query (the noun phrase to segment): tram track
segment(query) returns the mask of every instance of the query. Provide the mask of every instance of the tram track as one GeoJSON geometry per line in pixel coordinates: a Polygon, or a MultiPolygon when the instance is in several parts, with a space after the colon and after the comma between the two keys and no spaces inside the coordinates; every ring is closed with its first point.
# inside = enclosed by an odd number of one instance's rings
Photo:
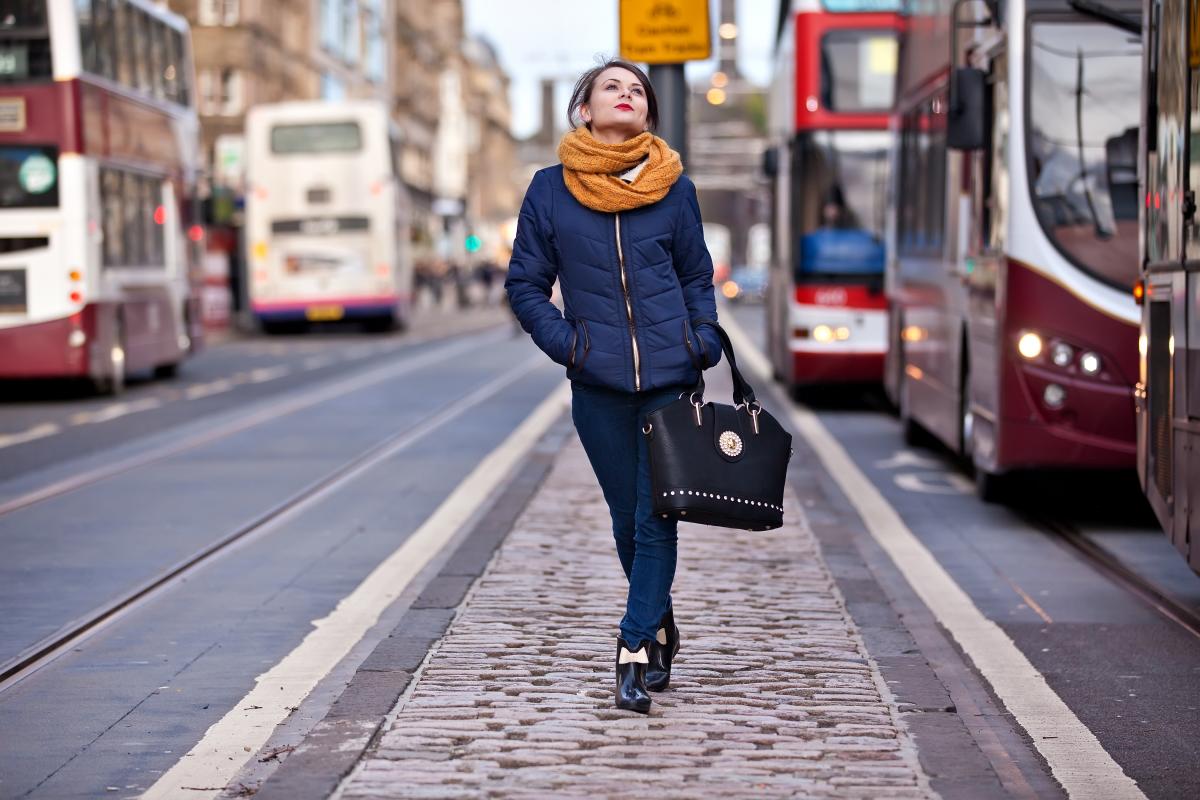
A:
{"type": "Polygon", "coordinates": [[[177,441],[173,441],[92,469],[87,469],[0,502],[0,518],[16,511],[87,486],[95,484],[268,423],[334,398],[445,360],[484,344],[507,337],[506,333],[486,330],[482,332],[469,332],[450,342],[406,358],[404,354],[397,354],[401,360],[373,367],[320,386],[300,388],[258,401],[253,410],[210,426],[177,441]]]}
{"type": "MultiPolygon", "coordinates": [[[[149,602],[234,547],[250,542],[256,535],[268,532],[272,526],[322,500],[366,471],[386,460],[545,364],[544,358],[539,355],[528,359],[447,405],[431,416],[420,418],[351,458],[264,511],[179,561],[169,566],[112,600],[71,621],[0,666],[0,694],[137,608],[149,602]]],[[[148,461],[113,473],[119,474],[152,462],[148,461]]]]}
{"type": "Polygon", "coordinates": [[[1042,516],[1026,517],[1029,523],[1066,547],[1087,564],[1130,593],[1149,605],[1162,617],[1200,639],[1200,610],[1173,597],[1171,593],[1128,566],[1117,556],[1091,539],[1069,522],[1042,516]]]}

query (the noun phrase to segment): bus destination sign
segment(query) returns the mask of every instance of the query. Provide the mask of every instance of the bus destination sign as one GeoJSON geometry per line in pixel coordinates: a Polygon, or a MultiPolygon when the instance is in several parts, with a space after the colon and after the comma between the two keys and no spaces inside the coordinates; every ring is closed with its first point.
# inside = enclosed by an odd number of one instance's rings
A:
{"type": "Polygon", "coordinates": [[[668,64],[707,59],[711,56],[711,36],[708,0],[620,0],[620,53],[625,59],[652,64],[668,64]]]}

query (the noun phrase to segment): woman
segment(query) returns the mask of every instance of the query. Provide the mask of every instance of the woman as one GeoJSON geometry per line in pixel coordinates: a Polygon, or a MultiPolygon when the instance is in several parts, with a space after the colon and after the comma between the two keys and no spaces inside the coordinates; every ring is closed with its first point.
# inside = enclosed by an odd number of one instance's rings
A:
{"type": "Polygon", "coordinates": [[[617,644],[616,706],[647,714],[652,703],[648,691],[665,690],[680,642],[669,595],[676,567],[676,523],[652,516],[648,453],[642,430],[646,414],[673,401],[696,384],[700,371],[720,360],[720,342],[712,328],[699,323],[716,320],[712,262],[704,243],[694,184],[683,175],[679,155],[652,133],[658,122],[657,101],[647,76],[636,65],[614,60],[586,72],[576,84],[567,113],[572,130],[565,135],[557,151],[562,164],[536,172],[523,202],[506,285],[512,308],[523,328],[549,357],[565,367],[572,384],[572,418],[610,511],[617,552],[630,586],[617,644]],[[549,301],[555,279],[560,280],[566,317],[549,301]]]}

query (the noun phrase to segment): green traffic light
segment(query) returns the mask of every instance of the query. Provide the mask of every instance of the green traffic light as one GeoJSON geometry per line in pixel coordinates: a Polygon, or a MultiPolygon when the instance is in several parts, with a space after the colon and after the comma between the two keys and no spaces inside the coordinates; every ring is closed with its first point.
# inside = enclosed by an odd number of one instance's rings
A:
{"type": "Polygon", "coordinates": [[[465,240],[465,247],[467,251],[473,253],[479,250],[482,245],[482,240],[476,235],[472,234],[467,236],[465,240]]]}

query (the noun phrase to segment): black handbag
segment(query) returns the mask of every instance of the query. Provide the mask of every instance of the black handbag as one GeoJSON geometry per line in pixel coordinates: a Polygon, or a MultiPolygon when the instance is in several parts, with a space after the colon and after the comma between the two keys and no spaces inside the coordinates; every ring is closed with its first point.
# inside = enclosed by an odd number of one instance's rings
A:
{"type": "Polygon", "coordinates": [[[791,436],[756,400],[752,389],[740,373],[728,335],[715,323],[701,322],[718,330],[724,353],[732,372],[734,406],[705,402],[703,373],[694,389],[664,407],[648,413],[643,431],[648,441],[654,513],[662,517],[708,525],[749,530],[769,530],[783,526],[783,496],[787,466],[792,453],[791,436]]]}

